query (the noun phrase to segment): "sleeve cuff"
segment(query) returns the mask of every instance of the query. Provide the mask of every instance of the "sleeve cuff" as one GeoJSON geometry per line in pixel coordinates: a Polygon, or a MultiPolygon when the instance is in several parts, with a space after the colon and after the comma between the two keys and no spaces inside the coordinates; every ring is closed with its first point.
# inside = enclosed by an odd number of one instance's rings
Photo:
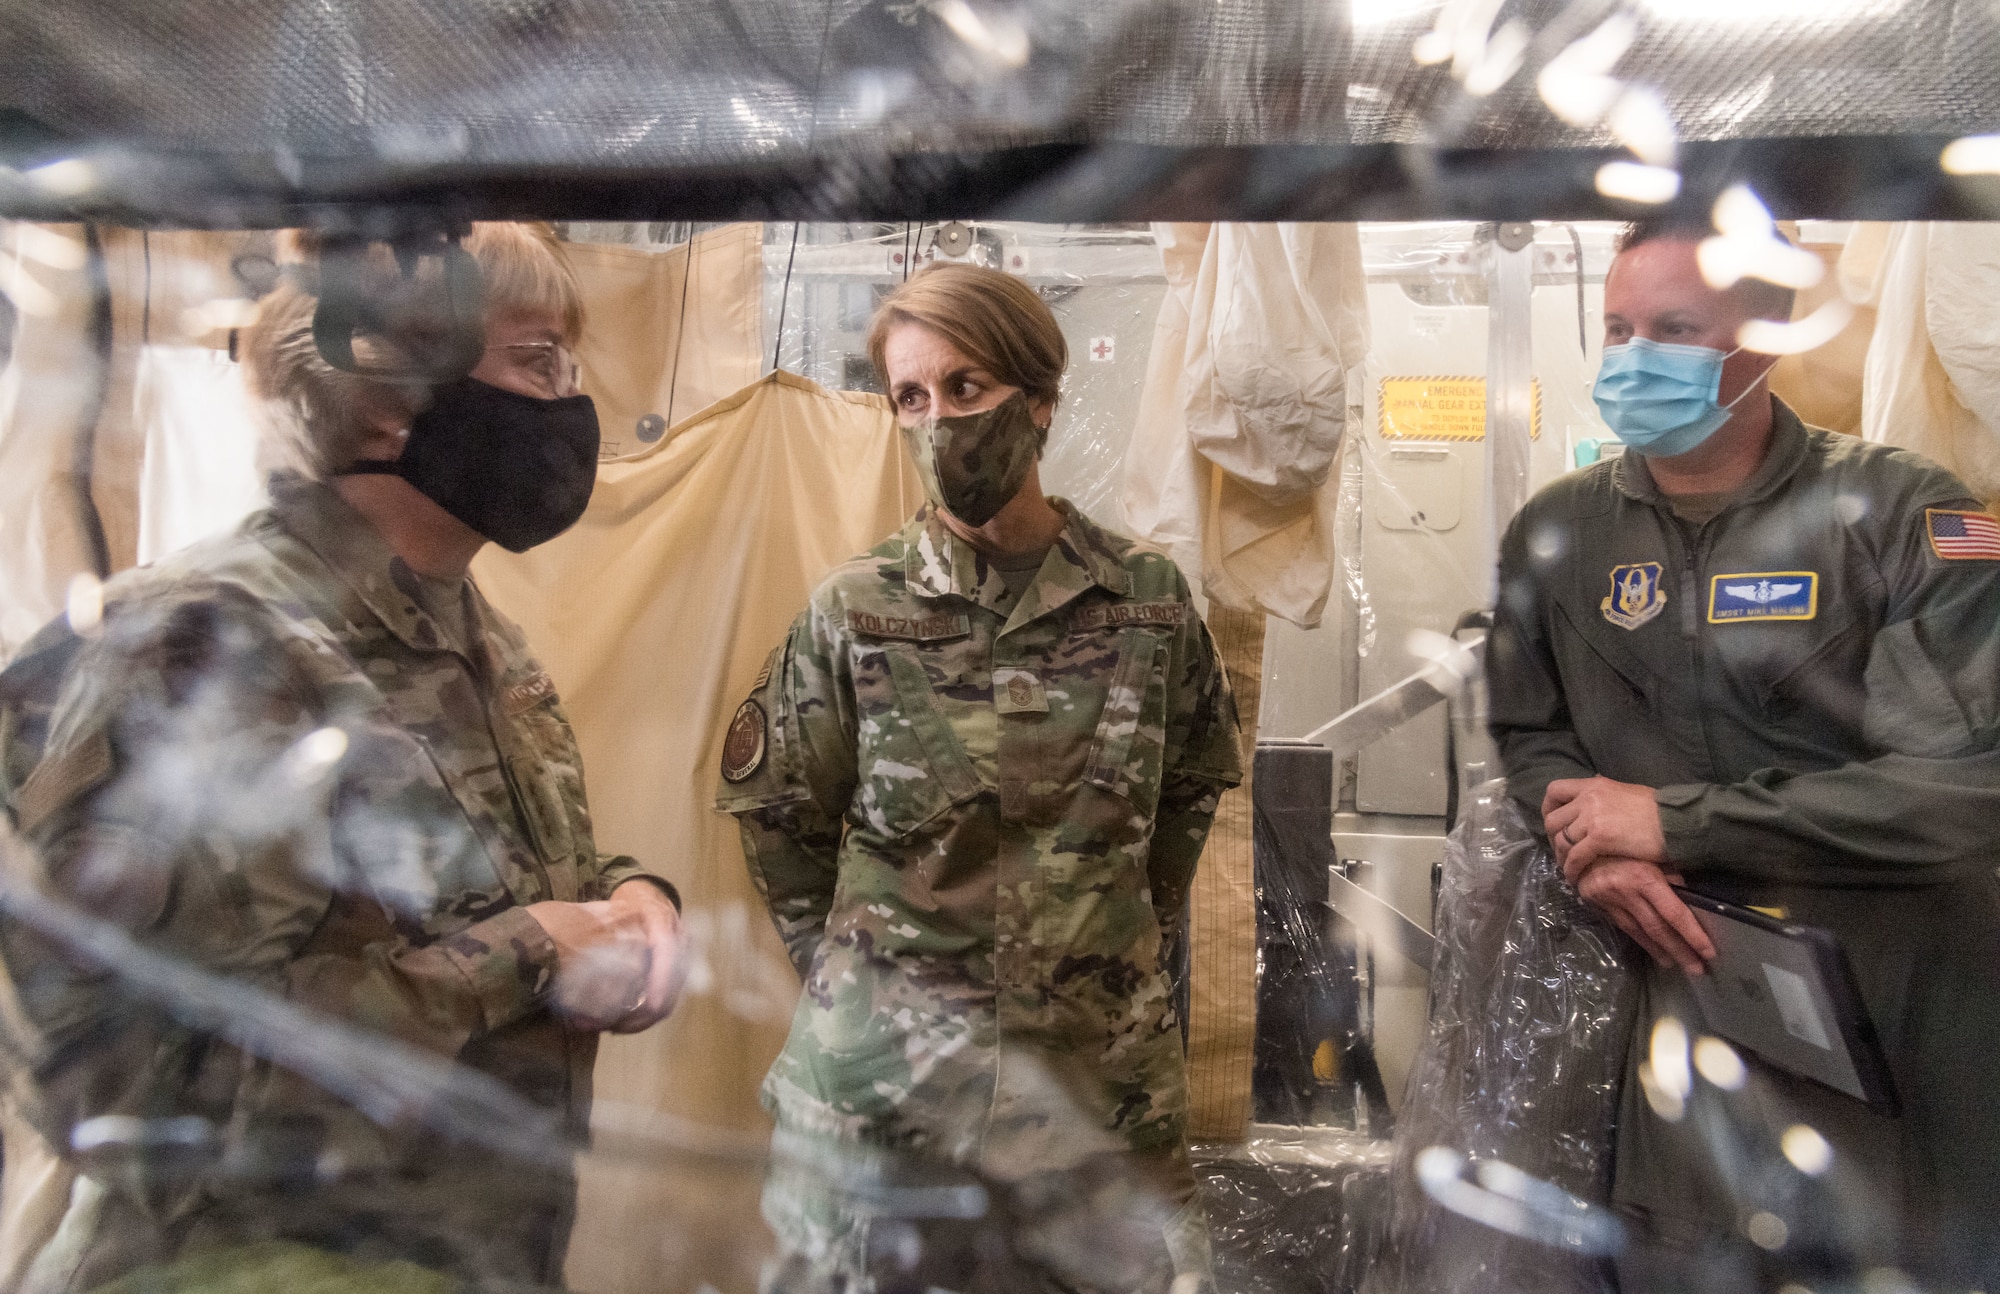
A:
{"type": "Polygon", "coordinates": [[[467,980],[480,1004],[485,1032],[490,1032],[517,1020],[539,1006],[553,987],[557,965],[557,951],[553,940],[524,907],[512,907],[442,941],[443,953],[467,980]]]}
{"type": "Polygon", "coordinates": [[[1707,784],[1676,784],[1659,788],[1654,792],[1668,860],[1683,867],[1695,867],[1711,863],[1708,818],[1704,804],[1711,787],[1707,784]]]}
{"type": "Polygon", "coordinates": [[[630,881],[636,881],[648,883],[660,890],[675,908],[677,912],[681,912],[683,908],[681,897],[676,887],[665,878],[643,871],[634,871],[618,877],[610,884],[607,894],[615,892],[617,888],[630,881]]]}

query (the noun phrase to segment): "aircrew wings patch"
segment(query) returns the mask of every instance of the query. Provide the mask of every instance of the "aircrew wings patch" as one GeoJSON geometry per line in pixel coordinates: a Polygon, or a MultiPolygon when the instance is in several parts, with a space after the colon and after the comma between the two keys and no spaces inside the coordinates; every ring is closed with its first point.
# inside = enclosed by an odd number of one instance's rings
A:
{"type": "Polygon", "coordinates": [[[1944,560],[2000,560],[2000,518],[1981,512],[1932,508],[1926,510],[1927,535],[1935,556],[1944,560]]]}
{"type": "Polygon", "coordinates": [[[1714,575],[1711,581],[1707,621],[1712,624],[1751,620],[1813,620],[1817,612],[1818,574],[1810,571],[1774,571],[1714,575]]]}

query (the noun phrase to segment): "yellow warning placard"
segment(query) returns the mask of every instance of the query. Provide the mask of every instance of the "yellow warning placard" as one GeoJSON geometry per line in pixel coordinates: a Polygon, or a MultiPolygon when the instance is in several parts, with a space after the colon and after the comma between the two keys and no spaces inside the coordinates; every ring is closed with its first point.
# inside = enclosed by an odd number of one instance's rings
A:
{"type": "MultiPolygon", "coordinates": [[[[1388,440],[1454,441],[1479,441],[1485,438],[1486,380],[1478,376],[1425,375],[1382,378],[1379,395],[1381,438],[1388,440]]],[[[1531,438],[1539,439],[1543,415],[1539,379],[1531,379],[1531,438]]]]}

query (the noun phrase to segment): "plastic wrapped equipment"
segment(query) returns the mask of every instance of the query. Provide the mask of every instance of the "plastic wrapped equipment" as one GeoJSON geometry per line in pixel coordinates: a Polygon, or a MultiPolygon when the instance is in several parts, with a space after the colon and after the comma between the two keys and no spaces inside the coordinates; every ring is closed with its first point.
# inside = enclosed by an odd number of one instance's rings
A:
{"type": "Polygon", "coordinates": [[[1229,1294],[1350,1294],[1359,1287],[1384,1239],[1388,1219],[1390,1143],[1341,1129],[1252,1124],[1244,1144],[1191,1147],[1209,1225],[1217,1288],[1229,1294]]]}
{"type": "Polygon", "coordinates": [[[1367,1286],[1377,1294],[1597,1291],[1614,1289],[1606,1259],[1618,1244],[1617,1225],[1607,1211],[1614,1128],[1625,1056],[1636,1013],[1638,983],[1624,938],[1566,887],[1552,856],[1496,779],[1474,788],[1447,846],[1437,912],[1430,1023],[1409,1083],[1397,1130],[1389,1243],[1367,1286]]]}

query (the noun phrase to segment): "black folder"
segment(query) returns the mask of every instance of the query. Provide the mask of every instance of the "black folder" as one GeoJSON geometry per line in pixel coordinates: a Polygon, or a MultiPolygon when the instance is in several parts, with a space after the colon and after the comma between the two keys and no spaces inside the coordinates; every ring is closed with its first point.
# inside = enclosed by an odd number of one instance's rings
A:
{"type": "Polygon", "coordinates": [[[1708,1030],[1782,1070],[1811,1080],[1861,1101],[1880,1114],[1895,1117],[1900,1106],[1879,1039],[1864,1006],[1850,964],[1834,934],[1822,928],[1780,920],[1758,911],[1676,887],[1718,950],[1705,975],[1688,980],[1708,1030]]]}

